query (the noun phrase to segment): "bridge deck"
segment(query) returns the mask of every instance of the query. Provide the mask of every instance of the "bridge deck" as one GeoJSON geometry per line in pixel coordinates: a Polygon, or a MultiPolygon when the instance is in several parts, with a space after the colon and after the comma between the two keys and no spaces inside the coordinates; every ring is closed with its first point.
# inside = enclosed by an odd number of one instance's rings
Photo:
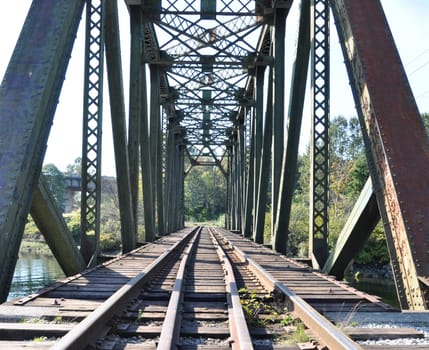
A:
{"type": "MultiPolygon", "coordinates": [[[[0,306],[0,321],[13,321],[43,317],[59,317],[78,320],[84,317],[140,272],[166,250],[172,246],[190,230],[186,229],[173,234],[163,237],[155,242],[144,246],[83,273],[63,280],[35,294],[22,298],[13,300],[0,306]]],[[[345,283],[337,281],[333,278],[317,272],[303,264],[273,252],[269,249],[245,239],[238,235],[225,230],[218,230],[228,240],[252,258],[282,283],[317,309],[320,313],[369,312],[395,311],[395,309],[381,302],[378,298],[356,290],[345,283]]]]}

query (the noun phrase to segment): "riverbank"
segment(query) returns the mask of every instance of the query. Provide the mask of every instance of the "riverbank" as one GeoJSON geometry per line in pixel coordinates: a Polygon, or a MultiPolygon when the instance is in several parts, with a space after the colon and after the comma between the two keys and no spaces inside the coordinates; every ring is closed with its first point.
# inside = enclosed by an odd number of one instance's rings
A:
{"type": "Polygon", "coordinates": [[[52,256],[52,253],[49,247],[46,243],[46,242],[38,240],[22,240],[19,253],[24,255],[31,254],[35,254],[47,256],[52,256]]]}
{"type": "Polygon", "coordinates": [[[363,265],[359,264],[352,264],[346,272],[344,279],[349,282],[352,287],[372,295],[379,296],[383,302],[399,309],[400,308],[393,276],[393,272],[390,264],[383,265],[377,264],[367,264],[363,265]]]}
{"type": "Polygon", "coordinates": [[[393,282],[393,272],[390,264],[386,264],[382,265],[378,264],[352,264],[347,270],[345,275],[348,280],[352,278],[358,280],[363,278],[370,279],[374,279],[389,280],[393,282]]]}

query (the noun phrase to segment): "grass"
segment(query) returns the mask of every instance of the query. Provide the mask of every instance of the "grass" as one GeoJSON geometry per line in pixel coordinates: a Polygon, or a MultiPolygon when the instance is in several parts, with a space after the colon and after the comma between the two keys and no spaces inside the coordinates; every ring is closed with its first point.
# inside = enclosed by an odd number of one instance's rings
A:
{"type": "Polygon", "coordinates": [[[294,344],[299,343],[304,343],[310,340],[306,332],[306,329],[304,324],[300,321],[300,322],[296,324],[296,328],[294,332],[292,333],[290,337],[290,341],[294,344]]]}
{"type": "Polygon", "coordinates": [[[283,326],[292,322],[293,320],[292,316],[286,311],[283,303],[280,304],[274,301],[271,297],[267,298],[260,298],[255,291],[249,291],[245,288],[242,288],[238,291],[240,296],[240,301],[247,321],[250,326],[259,327],[264,327],[268,324],[273,324],[278,323],[283,326]]]}
{"type": "Polygon", "coordinates": [[[283,301],[276,300],[276,298],[260,298],[255,291],[249,291],[245,288],[239,289],[240,300],[247,323],[251,327],[272,328],[274,330],[282,330],[275,340],[280,344],[291,344],[304,343],[310,341],[304,324],[301,320],[294,318],[290,312],[286,309],[283,301]]]}

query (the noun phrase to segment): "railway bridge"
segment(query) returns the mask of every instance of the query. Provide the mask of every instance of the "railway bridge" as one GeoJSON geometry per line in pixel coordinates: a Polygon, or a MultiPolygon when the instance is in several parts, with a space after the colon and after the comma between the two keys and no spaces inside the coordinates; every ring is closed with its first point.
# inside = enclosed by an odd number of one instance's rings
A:
{"type": "Polygon", "coordinates": [[[143,186],[145,242],[179,231],[184,225],[184,179],[188,170],[184,165],[218,167],[227,181],[226,229],[235,231],[257,243],[262,243],[267,195],[271,191],[272,249],[280,254],[286,252],[305,96],[312,99],[310,147],[311,154],[309,252],[313,269],[340,277],[380,219],[384,225],[401,309],[424,310],[429,307],[429,146],[420,115],[381,5],[380,0],[300,0],[294,63],[285,61],[285,30],[290,8],[297,0],[126,0],[131,37],[130,52],[121,52],[117,0],[33,0],[0,89],[0,300],[5,301],[9,290],[27,217],[31,214],[66,274],[74,275],[93,265],[99,254],[100,219],[103,85],[107,80],[116,168],[123,254],[137,248],[138,186],[140,172],[143,186]],[[330,19],[333,15],[363,136],[370,176],[333,250],[328,247],[329,161],[328,146],[330,87],[330,19]],[[82,151],[81,248],[75,245],[41,173],[47,142],[81,17],[86,21],[82,151]],[[122,54],[130,56],[130,81],[123,82],[122,54]],[[291,80],[286,82],[285,66],[293,64],[291,80]],[[129,92],[129,107],[124,102],[124,83],[129,92]],[[310,93],[305,89],[308,77],[312,88],[310,93]],[[289,96],[285,96],[286,84],[291,87],[289,96]]]}

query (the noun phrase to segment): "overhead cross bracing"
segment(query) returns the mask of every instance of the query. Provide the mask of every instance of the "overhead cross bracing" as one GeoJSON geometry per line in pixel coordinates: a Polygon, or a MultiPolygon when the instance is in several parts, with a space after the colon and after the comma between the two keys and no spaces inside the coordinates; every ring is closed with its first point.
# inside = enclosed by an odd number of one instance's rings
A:
{"type": "MultiPolygon", "coordinates": [[[[158,65],[164,81],[167,85],[161,94],[163,101],[171,104],[166,113],[170,123],[182,133],[187,155],[191,165],[216,165],[221,167],[237,125],[243,124],[253,104],[252,92],[253,82],[250,76],[254,71],[256,65],[265,62],[269,54],[266,43],[261,41],[261,33],[272,17],[272,12],[265,8],[264,1],[174,1],[148,2],[126,1],[131,6],[140,5],[146,27],[145,44],[145,62],[158,65]]],[[[264,36],[262,40],[269,40],[269,36],[264,36]]]]}

